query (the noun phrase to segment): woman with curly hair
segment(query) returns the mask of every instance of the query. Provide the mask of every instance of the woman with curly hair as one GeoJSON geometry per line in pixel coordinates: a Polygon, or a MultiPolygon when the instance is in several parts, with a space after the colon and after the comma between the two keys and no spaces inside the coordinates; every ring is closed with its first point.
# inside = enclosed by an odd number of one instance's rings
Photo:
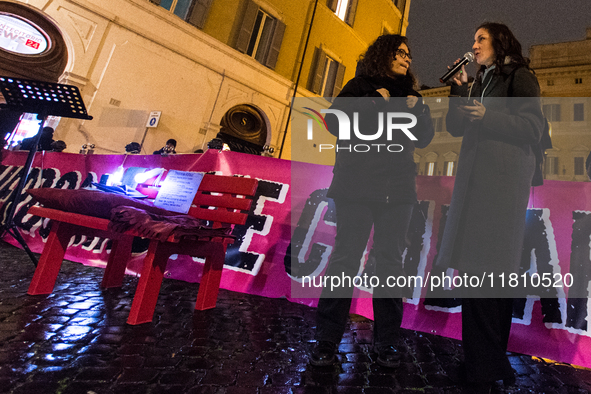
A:
{"type": "MultiPolygon", "coordinates": [[[[412,59],[406,37],[398,35],[382,35],[369,47],[358,63],[357,76],[348,82],[330,107],[346,113],[352,121],[352,130],[350,138],[336,140],[338,148],[331,184],[327,195],[335,201],[336,217],[336,233],[335,244],[325,277],[355,277],[359,273],[361,261],[373,227],[373,247],[370,255],[375,264],[371,273],[368,262],[364,272],[377,277],[383,285],[389,276],[397,277],[404,274],[402,256],[413,207],[417,199],[415,182],[416,170],[413,154],[415,146],[422,148],[428,145],[434,134],[429,108],[419,100],[420,94],[414,90],[415,79],[409,69],[412,59]],[[394,112],[412,114],[418,123],[410,129],[413,139],[399,129],[383,132],[385,122],[382,117],[394,112]]],[[[355,285],[344,284],[336,288],[324,287],[318,305],[317,318],[316,345],[310,356],[310,364],[317,366],[327,366],[336,362],[336,352],[345,330],[355,285]]],[[[377,364],[391,368],[400,365],[400,356],[397,344],[403,311],[402,297],[407,294],[398,289],[379,285],[373,288],[374,348],[377,364]]],[[[329,132],[338,137],[339,127],[337,116],[325,116],[329,132]]],[[[409,123],[407,118],[400,123],[409,123]]]]}

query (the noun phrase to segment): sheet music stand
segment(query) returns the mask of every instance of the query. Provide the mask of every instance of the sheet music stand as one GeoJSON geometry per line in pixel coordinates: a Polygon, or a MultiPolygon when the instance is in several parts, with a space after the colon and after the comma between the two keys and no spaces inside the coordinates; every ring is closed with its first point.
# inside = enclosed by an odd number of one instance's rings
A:
{"type": "Polygon", "coordinates": [[[0,237],[8,233],[21,245],[36,266],[37,262],[36,256],[32,253],[14,222],[14,216],[24,188],[27,182],[31,168],[38,146],[47,116],[56,116],[91,120],[92,116],[88,115],[78,88],[75,86],[39,81],[0,76],[0,92],[7,102],[3,106],[22,113],[36,113],[40,123],[38,132],[34,138],[34,145],[29,153],[7,215],[5,223],[0,228],[0,237]]]}

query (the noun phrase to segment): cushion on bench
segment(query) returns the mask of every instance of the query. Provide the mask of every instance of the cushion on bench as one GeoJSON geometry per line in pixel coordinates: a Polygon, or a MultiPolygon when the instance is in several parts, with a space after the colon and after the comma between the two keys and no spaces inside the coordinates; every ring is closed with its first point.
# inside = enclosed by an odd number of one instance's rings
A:
{"type": "Polygon", "coordinates": [[[203,237],[222,237],[235,238],[230,234],[232,228],[228,225],[224,228],[212,228],[207,226],[207,221],[199,219],[183,214],[178,214],[167,216],[160,215],[148,212],[142,209],[128,206],[120,206],[112,209],[110,221],[108,226],[109,230],[121,233],[129,230],[133,230],[143,237],[157,239],[162,242],[166,242],[171,234],[174,239],[197,239],[203,237]]]}
{"type": "Polygon", "coordinates": [[[116,207],[123,206],[129,206],[144,210],[147,212],[163,216],[178,215],[177,213],[168,211],[157,207],[147,202],[122,195],[92,190],[80,189],[39,188],[26,190],[30,195],[45,207],[75,213],[107,219],[111,218],[111,210],[116,207]]]}

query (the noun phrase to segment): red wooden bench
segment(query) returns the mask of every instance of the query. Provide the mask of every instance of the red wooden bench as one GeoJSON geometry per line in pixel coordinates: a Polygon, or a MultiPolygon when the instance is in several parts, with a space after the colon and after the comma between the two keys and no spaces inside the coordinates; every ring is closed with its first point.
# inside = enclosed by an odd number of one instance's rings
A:
{"type": "MultiPolygon", "coordinates": [[[[136,290],[127,323],[132,325],[151,322],[169,255],[176,254],[205,258],[205,264],[198,292],[195,309],[200,310],[215,308],[227,245],[233,243],[233,236],[202,237],[197,240],[189,240],[177,239],[172,236],[163,242],[156,239],[151,239],[136,290]]],[[[99,236],[111,239],[113,244],[101,285],[105,288],[121,286],[130,256],[133,237],[139,235],[133,231],[119,233],[108,230],[109,220],[38,206],[34,206],[29,209],[29,214],[52,219],[50,234],[45,245],[28,291],[31,295],[50,294],[53,290],[69,241],[73,235],[99,236]]],[[[205,174],[189,211],[190,216],[212,222],[212,228],[219,228],[225,225],[245,224],[252,201],[250,197],[254,196],[258,183],[255,179],[205,174]]]]}

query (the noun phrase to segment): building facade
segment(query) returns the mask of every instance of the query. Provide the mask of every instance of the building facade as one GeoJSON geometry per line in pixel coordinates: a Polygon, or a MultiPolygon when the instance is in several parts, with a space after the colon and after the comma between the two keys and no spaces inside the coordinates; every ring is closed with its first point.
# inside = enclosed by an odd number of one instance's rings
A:
{"type": "MultiPolygon", "coordinates": [[[[358,56],[381,34],[406,32],[410,0],[375,0],[371,2],[351,0],[160,0],[0,0],[0,5],[18,6],[37,13],[55,27],[64,40],[63,71],[55,82],[78,86],[92,120],[60,118],[54,138],[66,141],[69,152],[77,152],[83,144],[94,144],[95,153],[123,153],[125,145],[133,141],[143,143],[142,153],[149,153],[162,147],[168,138],[177,139],[177,153],[189,153],[202,148],[220,133],[243,151],[290,159],[289,110],[292,97],[329,97],[338,94],[343,83],[353,77],[358,56]],[[150,112],[161,112],[157,127],[148,127],[150,112]]],[[[6,76],[46,80],[45,74],[27,66],[16,69],[0,62],[0,72],[6,76]]],[[[2,46],[3,55],[12,53],[10,48],[2,46]]]]}
{"type": "MultiPolygon", "coordinates": [[[[585,171],[585,160],[591,149],[591,64],[591,27],[586,30],[585,40],[551,44],[535,45],[530,48],[530,66],[534,69],[541,88],[543,112],[549,122],[553,148],[546,151],[547,155],[544,171],[545,180],[589,181],[585,171]]],[[[416,150],[415,159],[419,175],[454,175],[462,139],[453,137],[445,129],[445,117],[447,110],[447,99],[440,99],[449,95],[449,85],[421,91],[426,101],[431,107],[436,133],[432,143],[426,148],[416,150]]]]}
{"type": "Polygon", "coordinates": [[[587,27],[585,39],[578,41],[532,46],[530,50],[531,64],[537,75],[543,98],[543,111],[551,125],[553,148],[547,151],[547,157],[545,169],[545,179],[576,181],[589,181],[585,171],[585,160],[591,149],[591,98],[591,27],[587,27]]]}

